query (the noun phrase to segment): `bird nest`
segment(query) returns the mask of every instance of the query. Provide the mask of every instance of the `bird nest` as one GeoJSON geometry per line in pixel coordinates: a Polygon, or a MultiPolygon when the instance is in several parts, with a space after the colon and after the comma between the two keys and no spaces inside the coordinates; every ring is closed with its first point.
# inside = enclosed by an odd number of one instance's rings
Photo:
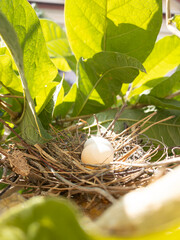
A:
{"type": "MultiPolygon", "coordinates": [[[[151,182],[158,177],[157,170],[163,166],[168,166],[167,162],[159,161],[152,163],[150,161],[158,152],[160,146],[154,146],[150,139],[142,140],[145,136],[141,135],[148,129],[143,127],[153,115],[152,114],[118,134],[111,130],[103,127],[97,122],[98,135],[103,137],[109,140],[114,149],[114,160],[110,164],[104,165],[86,165],[81,162],[81,154],[85,141],[91,134],[90,127],[87,133],[84,129],[80,129],[78,124],[73,127],[59,131],[51,126],[51,134],[53,138],[51,141],[43,145],[38,145],[30,146],[23,141],[9,145],[5,148],[0,147],[1,157],[1,166],[3,166],[3,174],[1,182],[8,184],[6,188],[1,191],[1,195],[12,188],[19,189],[23,189],[22,193],[25,198],[29,198],[36,195],[53,195],[71,198],[79,204],[84,207],[85,211],[91,208],[93,204],[98,202],[102,205],[102,201],[106,207],[118,198],[132,190],[146,186],[151,182]],[[7,170],[11,170],[10,174],[7,170]]],[[[159,160],[161,160],[165,152],[164,150],[159,160]]],[[[165,167],[165,172],[168,170],[165,167]]]]}

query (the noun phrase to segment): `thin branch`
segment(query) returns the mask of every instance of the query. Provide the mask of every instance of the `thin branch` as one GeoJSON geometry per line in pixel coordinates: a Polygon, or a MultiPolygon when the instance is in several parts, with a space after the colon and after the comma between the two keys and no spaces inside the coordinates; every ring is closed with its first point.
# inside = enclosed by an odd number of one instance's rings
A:
{"type": "Polygon", "coordinates": [[[16,119],[18,117],[19,113],[13,111],[9,108],[8,108],[6,103],[1,100],[0,101],[0,108],[1,108],[9,114],[12,119],[16,119]]]}
{"type": "Polygon", "coordinates": [[[24,97],[22,96],[13,95],[7,94],[0,94],[0,98],[19,98],[24,99],[24,97]]]}
{"type": "Polygon", "coordinates": [[[68,180],[64,178],[59,174],[55,172],[53,168],[49,167],[48,167],[56,178],[57,178],[69,186],[74,187],[74,188],[84,192],[95,192],[103,196],[108,200],[113,203],[116,201],[109,193],[100,188],[96,187],[86,187],[80,186],[76,184],[75,184],[68,180]]]}
{"type": "Polygon", "coordinates": [[[165,98],[167,99],[171,99],[175,97],[180,95],[180,90],[177,91],[166,97],[165,98]]]}
{"type": "Polygon", "coordinates": [[[66,122],[71,122],[81,119],[85,119],[90,117],[93,115],[84,115],[80,116],[74,117],[62,119],[58,119],[57,122],[59,124],[66,122]]]}
{"type": "Polygon", "coordinates": [[[10,131],[14,133],[17,138],[21,141],[22,145],[28,148],[29,148],[29,145],[24,141],[20,135],[16,133],[16,131],[7,124],[4,120],[0,118],[0,122],[4,124],[10,131]]]}
{"type": "Polygon", "coordinates": [[[101,136],[105,137],[108,132],[114,125],[119,118],[122,113],[127,106],[127,103],[124,103],[121,108],[116,114],[115,118],[114,119],[110,124],[103,135],[101,136]]]}
{"type": "Polygon", "coordinates": [[[120,161],[116,162],[113,162],[113,164],[116,164],[121,165],[134,167],[137,168],[135,167],[140,168],[149,168],[154,167],[158,166],[156,167],[160,166],[160,167],[169,165],[174,164],[180,164],[180,157],[175,157],[177,158],[170,159],[166,159],[158,162],[146,163],[133,163],[121,162],[123,161],[119,162],[120,161]]]}

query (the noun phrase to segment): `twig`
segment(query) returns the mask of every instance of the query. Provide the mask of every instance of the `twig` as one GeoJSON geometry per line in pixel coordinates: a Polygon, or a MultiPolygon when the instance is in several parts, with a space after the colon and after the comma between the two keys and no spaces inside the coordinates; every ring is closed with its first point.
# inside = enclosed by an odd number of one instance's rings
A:
{"type": "Polygon", "coordinates": [[[124,103],[121,108],[116,114],[115,118],[110,124],[107,129],[102,136],[105,137],[108,132],[114,125],[124,110],[127,106],[127,103],[124,103]]]}
{"type": "MultiPolygon", "coordinates": [[[[11,184],[9,185],[3,189],[0,193],[0,197],[1,197],[13,186],[11,184]]],[[[14,182],[18,179],[18,175],[13,176],[11,177],[11,181],[14,182]]]]}
{"type": "Polygon", "coordinates": [[[170,159],[166,159],[158,162],[148,163],[135,163],[119,162],[113,162],[113,164],[123,165],[128,166],[140,168],[149,168],[157,166],[161,166],[159,167],[166,166],[172,164],[180,164],[180,157],[175,157],[177,158],[170,159]]]}
{"type": "Polygon", "coordinates": [[[66,122],[71,122],[81,119],[85,119],[90,117],[93,115],[84,115],[80,116],[68,118],[57,120],[57,122],[58,124],[66,122]]]}
{"type": "MultiPolygon", "coordinates": [[[[114,136],[113,141],[120,136],[122,136],[130,130],[134,128],[136,128],[133,132],[132,134],[134,135],[134,132],[135,134],[138,130],[137,126],[140,126],[141,127],[147,122],[155,115],[158,113],[156,112],[154,112],[144,118],[138,121],[129,127],[127,128],[115,137],[114,136]],[[140,124],[142,121],[143,123],[140,125],[140,124]]],[[[130,133],[130,137],[131,139],[131,135],[130,133]]]]}
{"type": "Polygon", "coordinates": [[[7,124],[4,120],[0,118],[0,122],[4,124],[10,131],[14,133],[17,138],[21,141],[22,145],[28,148],[31,146],[29,145],[24,141],[20,135],[16,133],[16,131],[7,124]]]}
{"type": "Polygon", "coordinates": [[[139,134],[142,134],[143,133],[153,126],[163,122],[174,118],[174,116],[170,116],[166,118],[158,121],[150,125],[141,131],[139,134]]]}
{"type": "Polygon", "coordinates": [[[94,114],[93,113],[94,119],[95,117],[98,133],[97,131],[98,134],[96,135],[99,135],[101,133],[99,124],[97,116],[94,114]]]}
{"type": "Polygon", "coordinates": [[[49,167],[48,167],[56,178],[57,178],[69,186],[74,187],[76,189],[81,190],[79,191],[90,192],[95,192],[103,196],[108,200],[113,203],[116,201],[113,196],[112,196],[107,192],[102,189],[95,187],[85,187],[77,185],[62,177],[62,176],[55,172],[53,168],[49,167]]]}
{"type": "Polygon", "coordinates": [[[166,97],[165,98],[167,99],[171,99],[175,97],[180,95],[180,90],[177,91],[166,97]]]}
{"type": "Polygon", "coordinates": [[[0,98],[20,98],[24,99],[24,97],[22,96],[13,95],[5,94],[0,94],[0,98]]]}
{"type": "Polygon", "coordinates": [[[16,119],[18,117],[19,113],[15,112],[9,108],[8,107],[6,103],[4,101],[0,100],[0,108],[1,108],[9,114],[12,119],[16,119]]]}

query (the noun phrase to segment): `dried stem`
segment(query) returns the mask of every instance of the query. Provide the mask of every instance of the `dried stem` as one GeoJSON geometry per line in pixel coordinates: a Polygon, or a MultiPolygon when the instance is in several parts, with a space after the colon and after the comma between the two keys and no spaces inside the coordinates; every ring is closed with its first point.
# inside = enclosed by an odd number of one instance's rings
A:
{"type": "Polygon", "coordinates": [[[166,99],[171,99],[175,97],[180,95],[180,90],[177,91],[166,97],[166,99]]]}
{"type": "Polygon", "coordinates": [[[107,134],[110,129],[111,131],[111,128],[115,125],[116,121],[117,121],[124,110],[127,106],[127,103],[124,103],[121,108],[116,114],[115,118],[108,127],[104,134],[101,136],[105,137],[107,134]]]}
{"type": "Polygon", "coordinates": [[[0,101],[0,108],[1,108],[9,114],[12,119],[16,119],[18,117],[19,113],[15,112],[9,108],[8,107],[6,103],[1,100],[0,101]]]}
{"type": "Polygon", "coordinates": [[[73,187],[80,190],[80,191],[87,192],[94,192],[99,194],[103,196],[108,200],[113,203],[116,201],[108,192],[103,190],[103,189],[95,187],[86,187],[80,186],[71,182],[68,180],[62,177],[62,176],[55,172],[53,168],[49,168],[54,175],[55,176],[60,180],[69,186],[73,187]]]}

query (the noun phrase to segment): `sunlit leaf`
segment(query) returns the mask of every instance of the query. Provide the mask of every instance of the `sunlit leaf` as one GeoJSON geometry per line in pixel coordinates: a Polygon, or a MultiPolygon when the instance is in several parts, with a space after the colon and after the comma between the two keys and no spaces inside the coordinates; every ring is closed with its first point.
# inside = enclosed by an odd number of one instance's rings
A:
{"type": "MultiPolygon", "coordinates": [[[[168,72],[178,66],[180,61],[180,40],[178,37],[174,36],[167,36],[156,43],[154,48],[152,52],[143,64],[146,70],[147,74],[141,73],[139,75],[133,82],[132,87],[133,90],[129,96],[129,99],[133,96],[141,94],[145,89],[149,89],[149,82],[150,82],[154,79],[160,78],[165,76],[168,72]]],[[[154,87],[156,85],[155,81],[154,83],[154,87]]]]}
{"type": "MultiPolygon", "coordinates": [[[[1,0],[0,5],[0,9],[7,18],[11,24],[15,31],[19,41],[21,49],[20,51],[23,53],[23,61],[25,74],[28,85],[32,98],[39,92],[40,88],[43,88],[46,84],[50,82],[55,78],[57,74],[57,70],[50,60],[47,52],[46,45],[41,28],[40,22],[35,12],[29,3],[25,0],[18,0],[20,1],[12,0],[1,0]]],[[[18,53],[19,48],[16,49],[16,51],[12,52],[14,58],[18,53]]],[[[12,38],[12,43],[15,38],[12,38]]]]}
{"type": "Polygon", "coordinates": [[[179,29],[180,31],[180,15],[175,15],[173,21],[176,25],[177,29],[179,29]]]}
{"type": "MultiPolygon", "coordinates": [[[[24,47],[33,46],[35,45],[29,40],[29,45],[27,45],[28,41],[26,42],[22,42],[23,38],[20,38],[21,44],[19,44],[19,40],[16,33],[14,29],[7,19],[3,13],[7,13],[7,8],[9,12],[17,10],[16,15],[20,8],[24,14],[23,7],[27,11],[29,7],[33,11],[28,3],[24,0],[23,0],[18,3],[22,3],[22,8],[16,5],[17,1],[1,1],[0,8],[0,19],[1,23],[0,28],[0,32],[9,49],[18,68],[20,75],[23,88],[25,94],[24,111],[20,119],[17,120],[21,128],[22,133],[22,137],[27,140],[31,144],[44,141],[49,138],[49,136],[42,127],[40,122],[36,115],[33,102],[29,90],[29,85],[30,85],[31,93],[39,91],[38,88],[37,83],[40,84],[42,76],[40,72],[37,74],[41,76],[39,82],[35,81],[36,77],[34,76],[37,70],[35,66],[37,62],[35,61],[32,66],[27,67],[28,58],[32,58],[32,63],[34,58],[38,57],[31,51],[36,51],[32,48],[29,52],[29,57],[24,47]],[[31,84],[28,85],[28,82],[31,82],[31,84]],[[18,8],[14,8],[15,5],[18,8]],[[30,53],[34,55],[32,57],[30,53]],[[26,81],[26,77],[28,80],[30,81],[26,81]],[[36,87],[36,90],[33,88],[36,87]],[[34,81],[31,80],[34,79],[34,81]]],[[[20,32],[16,29],[17,33],[22,36],[20,32]]],[[[29,25],[27,28],[28,31],[32,31],[32,29],[28,29],[29,25]]],[[[36,13],[32,12],[32,16],[36,13]]],[[[21,20],[18,17],[17,21],[21,20]]],[[[13,20],[16,16],[15,14],[13,20]]],[[[23,19],[23,24],[25,22],[23,19]]],[[[45,64],[47,68],[48,65],[45,64]]]]}
{"type": "MultiPolygon", "coordinates": [[[[8,94],[16,96],[23,96],[23,92],[20,78],[17,76],[13,70],[12,66],[12,62],[10,56],[6,55],[1,55],[0,58],[0,94],[5,95],[3,94],[8,94]]],[[[11,109],[21,114],[23,109],[22,102],[23,102],[22,99],[20,99],[15,97],[13,98],[4,98],[5,102],[11,105],[11,109]]]]}
{"type": "Polygon", "coordinates": [[[161,26],[162,16],[162,1],[160,0],[145,1],[139,0],[132,0],[128,1],[120,0],[121,1],[113,0],[66,0],[65,5],[65,20],[68,38],[72,49],[78,61],[80,57],[87,58],[92,57],[95,53],[103,51],[114,51],[127,54],[136,58],[143,62],[152,49],[161,26]]]}
{"type": "Polygon", "coordinates": [[[13,94],[17,94],[21,95],[22,91],[22,87],[20,78],[16,75],[12,68],[12,63],[11,58],[7,55],[1,55],[0,58],[0,85],[4,87],[7,91],[8,92],[13,94]]]}
{"type": "Polygon", "coordinates": [[[76,97],[77,89],[77,85],[75,84],[73,84],[71,88],[65,96],[65,93],[63,92],[62,91],[58,97],[55,108],[54,112],[54,116],[57,117],[65,117],[71,110],[72,112],[72,106],[73,108],[76,97]]]}
{"type": "Polygon", "coordinates": [[[65,33],[59,25],[54,22],[50,20],[45,19],[41,19],[40,21],[47,46],[49,55],[56,66],[59,69],[63,71],[69,71],[71,70],[71,66],[69,66],[69,62],[65,59],[71,57],[74,62],[75,62],[75,58],[73,56],[69,45],[68,40],[65,33]]]}

